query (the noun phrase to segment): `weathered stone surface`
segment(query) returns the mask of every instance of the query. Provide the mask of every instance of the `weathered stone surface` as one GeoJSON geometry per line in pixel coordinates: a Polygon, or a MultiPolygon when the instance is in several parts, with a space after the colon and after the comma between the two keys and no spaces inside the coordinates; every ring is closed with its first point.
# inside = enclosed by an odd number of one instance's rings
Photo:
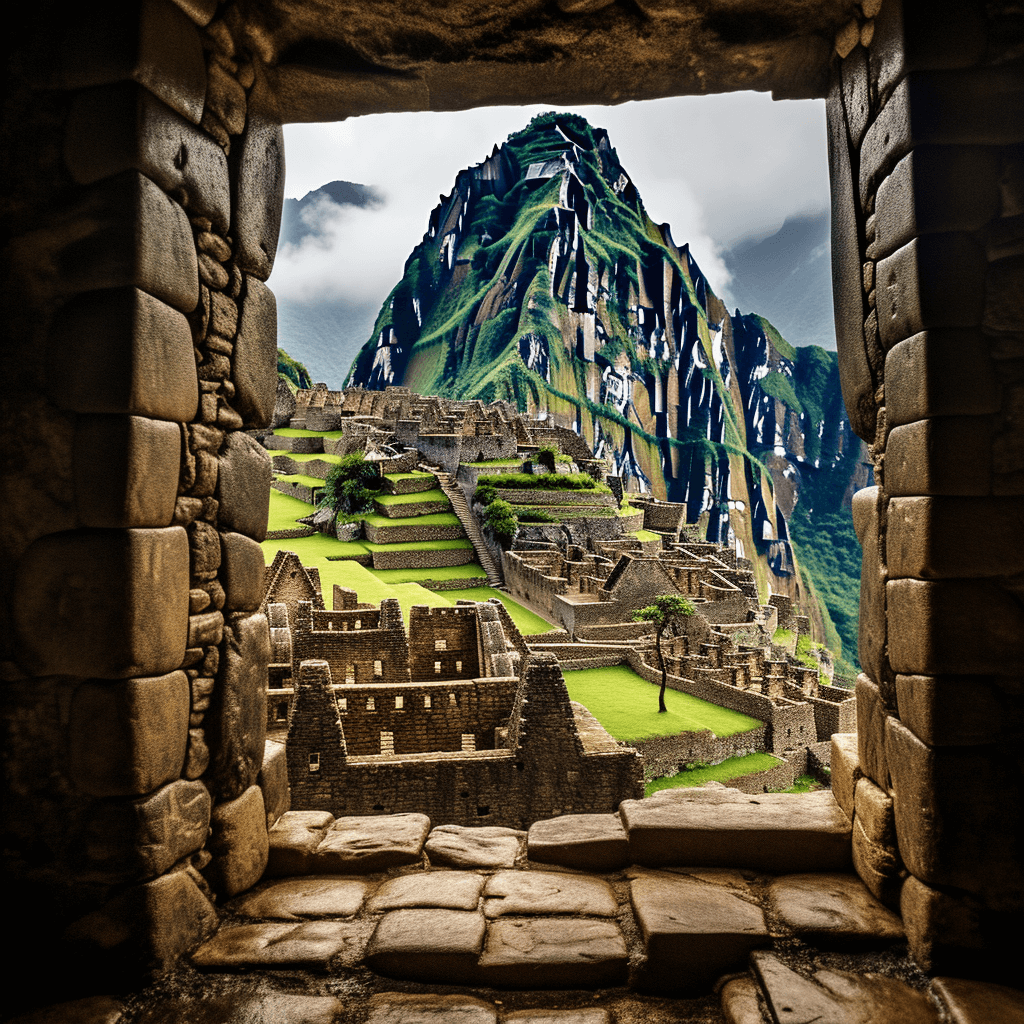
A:
{"type": "Polygon", "coordinates": [[[419,862],[422,856],[424,842],[430,829],[429,817],[421,814],[396,814],[384,816],[338,818],[324,836],[315,853],[314,864],[316,872],[345,874],[383,871],[389,868],[419,862]]]}
{"type": "Polygon", "coordinates": [[[433,865],[439,866],[481,868],[510,868],[514,865],[524,833],[509,828],[493,827],[467,827],[455,825],[441,825],[431,831],[425,846],[425,851],[433,865]]]}
{"type": "Polygon", "coordinates": [[[1013,735],[1022,727],[1021,700],[999,684],[999,677],[991,676],[945,675],[936,676],[914,675],[897,675],[896,682],[900,718],[907,727],[924,742],[933,746],[966,746],[986,744],[1002,734],[1013,735]]]}
{"type": "Polygon", "coordinates": [[[288,786],[286,754],[285,745],[268,739],[265,743],[263,760],[257,778],[257,783],[263,792],[264,804],[266,809],[268,830],[290,809],[290,795],[288,786]]]}
{"type": "Polygon", "coordinates": [[[333,815],[324,811],[287,811],[268,832],[269,856],[266,872],[267,877],[285,877],[295,875],[311,874],[314,870],[314,855],[328,828],[334,821],[333,815]]]}
{"type": "Polygon", "coordinates": [[[265,589],[263,552],[258,543],[239,533],[225,532],[220,534],[222,577],[225,594],[225,611],[252,611],[259,607],[263,599],[265,589]]]}
{"type": "Polygon", "coordinates": [[[366,950],[365,963],[374,971],[389,977],[428,982],[441,978],[452,984],[471,983],[477,978],[476,963],[483,946],[486,919],[480,913],[437,909],[400,909],[386,914],[380,919],[366,950]]]}
{"type": "Polygon", "coordinates": [[[1024,610],[1001,586],[983,580],[927,581],[901,579],[887,582],[887,595],[890,623],[890,663],[897,673],[915,675],[1014,673],[1024,670],[1024,610]]]}
{"type": "Polygon", "coordinates": [[[204,873],[214,889],[225,896],[230,897],[251,887],[260,879],[267,864],[268,848],[266,817],[262,792],[256,785],[249,787],[239,798],[215,805],[211,819],[212,834],[208,846],[213,858],[204,873]]]}
{"type": "Polygon", "coordinates": [[[497,1012],[494,1005],[471,996],[392,993],[377,993],[369,998],[369,1013],[366,1024],[497,1024],[497,1012]]]}
{"type": "Polygon", "coordinates": [[[82,413],[128,414],[178,422],[191,420],[197,412],[198,388],[190,326],[182,313],[138,288],[128,287],[87,293],[77,297],[62,308],[52,328],[48,354],[48,384],[50,397],[58,406],[82,413]]]}
{"type": "Polygon", "coordinates": [[[658,991],[689,992],[707,991],[718,977],[725,973],[742,969],[750,952],[770,942],[763,914],[738,873],[729,871],[703,871],[694,875],[676,875],[665,872],[639,872],[630,882],[631,901],[642,935],[648,959],[642,974],[642,987],[658,991]]]}
{"type": "Polygon", "coordinates": [[[859,764],[856,733],[835,734],[831,738],[830,770],[831,774],[831,790],[837,802],[850,819],[854,817],[854,788],[861,775],[859,764]]]}
{"type": "Polygon", "coordinates": [[[584,876],[544,871],[500,871],[488,880],[484,890],[484,913],[489,919],[510,915],[551,914],[575,914],[611,917],[617,915],[618,905],[610,885],[603,880],[584,876]]]}
{"type": "Polygon", "coordinates": [[[664,790],[642,801],[624,801],[619,809],[628,832],[632,862],[649,866],[680,865],[738,866],[781,872],[812,870],[847,870],[850,865],[850,822],[829,791],[807,794],[765,794],[754,797],[726,788],[720,789],[664,790]]]}
{"type": "Polygon", "coordinates": [[[730,980],[722,987],[721,994],[722,1009],[727,1024],[766,1024],[761,1012],[758,997],[758,987],[752,978],[742,976],[730,980]]]}
{"type": "Polygon", "coordinates": [[[869,891],[886,906],[898,908],[900,890],[906,874],[898,851],[892,798],[866,777],[857,782],[856,801],[856,813],[853,835],[853,861],[857,873],[869,891]]]}
{"type": "Polygon", "coordinates": [[[236,432],[229,435],[220,458],[216,493],[219,501],[219,518],[221,527],[243,534],[257,541],[265,540],[269,510],[269,493],[272,476],[272,466],[265,449],[247,434],[236,432]]]}
{"type": "Polygon", "coordinates": [[[120,1004],[108,996],[94,996],[68,1002],[64,1002],[43,1008],[22,1016],[11,1019],[10,1024],[116,1024],[121,1019],[122,1011],[120,1004]]]}
{"type": "Polygon", "coordinates": [[[483,875],[467,871],[438,871],[405,875],[385,881],[370,900],[367,910],[374,912],[406,908],[427,908],[432,907],[453,910],[477,910],[485,880],[483,875]]]}
{"type": "Polygon", "coordinates": [[[77,688],[72,699],[69,721],[69,774],[79,789],[94,796],[134,796],[150,792],[180,776],[186,749],[190,701],[188,680],[184,672],[178,671],[163,676],[116,681],[87,681],[77,688]]]}
{"type": "Polygon", "coordinates": [[[809,944],[827,949],[857,949],[881,947],[902,940],[904,936],[902,925],[897,915],[880,904],[856,876],[833,874],[805,874],[784,876],[775,880],[768,890],[784,923],[809,944]]]}
{"type": "Polygon", "coordinates": [[[933,981],[931,989],[948,1015],[952,1024],[983,1024],[998,1021],[1002,1024],[1024,1024],[1024,994],[1020,990],[982,982],[950,977],[946,978],[937,978],[933,981]]]}
{"type": "Polygon", "coordinates": [[[542,918],[503,918],[489,924],[484,950],[479,960],[479,973],[483,982],[498,988],[577,988],[608,987],[623,984],[626,978],[628,951],[623,937],[615,922],[546,917],[542,918]]]}
{"type": "Polygon", "coordinates": [[[895,817],[900,854],[913,876],[932,886],[951,886],[981,895],[994,906],[1024,908],[1024,859],[1020,845],[1024,834],[1024,803],[1021,798],[1019,772],[1012,758],[993,747],[935,749],[925,745],[897,720],[889,718],[888,731],[895,817]]]}
{"type": "Polygon", "coordinates": [[[132,82],[125,82],[80,92],[75,98],[64,136],[64,160],[77,183],[88,184],[132,168],[144,174],[170,195],[175,195],[189,213],[209,219],[220,234],[228,231],[230,211],[229,179],[226,156],[218,144],[146,89],[132,82]]]}
{"type": "Polygon", "coordinates": [[[264,753],[266,725],[265,692],[270,653],[269,628],[265,614],[236,615],[224,630],[224,644],[213,701],[205,719],[213,755],[210,783],[219,799],[233,799],[255,783],[264,753]]]}
{"type": "Polygon", "coordinates": [[[994,946],[995,935],[986,930],[983,909],[979,901],[963,894],[952,895],[928,886],[911,875],[906,880],[901,891],[900,912],[907,935],[910,954],[923,971],[934,973],[951,973],[954,969],[962,973],[978,974],[981,965],[988,965],[988,971],[998,970],[999,963],[1009,966],[1009,957],[994,946]]]}
{"type": "Polygon", "coordinates": [[[564,815],[563,817],[533,823],[528,832],[528,855],[531,860],[598,872],[608,872],[620,869],[628,863],[628,839],[620,817],[616,814],[564,815]]]}
{"type": "Polygon", "coordinates": [[[244,896],[232,903],[233,912],[248,917],[293,920],[309,917],[351,917],[359,913],[370,886],[364,879],[327,876],[311,876],[270,883],[244,896]]]}
{"type": "Polygon", "coordinates": [[[886,568],[882,560],[882,544],[881,535],[885,512],[883,491],[877,486],[858,490],[853,497],[853,519],[858,539],[862,547],[862,570],[860,587],[858,657],[866,673],[876,679],[884,677],[887,628],[885,605],[885,590],[886,568]]]}
{"type": "Polygon", "coordinates": [[[157,965],[166,967],[209,935],[217,925],[217,912],[186,871],[174,871],[148,882],[125,890],[99,909],[72,924],[65,934],[70,942],[104,950],[107,955],[116,956],[121,966],[157,965]]]}
{"type": "Polygon", "coordinates": [[[787,968],[773,953],[755,953],[753,962],[774,1019],[789,1024],[810,1024],[822,1021],[834,1021],[838,1024],[871,1024],[876,1021],[899,1021],[903,1024],[937,1024],[938,1017],[927,996],[912,989],[901,981],[870,973],[861,975],[827,970],[817,971],[811,980],[787,968]]]}
{"type": "Polygon", "coordinates": [[[18,630],[20,654],[31,674],[63,674],[117,678],[160,675],[178,668],[184,657],[188,618],[188,543],[184,528],[171,527],[163,529],[79,530],[47,535],[34,542],[20,560],[12,603],[18,630]]]}
{"type": "Polygon", "coordinates": [[[1017,254],[990,262],[987,269],[985,288],[985,304],[982,322],[985,329],[992,332],[1014,332],[1018,330],[1024,316],[1024,287],[1021,282],[1024,277],[1024,254],[1017,254]]]}
{"type": "Polygon", "coordinates": [[[241,152],[237,174],[234,184],[233,231],[236,241],[236,256],[240,269],[262,281],[267,280],[272,270],[277,248],[284,194],[284,145],[282,127],[257,114],[250,114],[241,143],[241,152]]]}
{"type": "Polygon", "coordinates": [[[861,773],[885,790],[889,783],[889,767],[887,757],[885,724],[888,711],[882,699],[880,690],[876,683],[861,672],[856,682],[858,760],[861,773]]]}
{"type": "Polygon", "coordinates": [[[503,1019],[508,1024],[613,1024],[610,1013],[603,1009],[595,1007],[566,1010],[548,1009],[539,1008],[512,1012],[505,1015],[503,1019]]]}
{"type": "Polygon", "coordinates": [[[277,307],[273,292],[257,277],[247,275],[245,295],[242,301],[237,335],[234,341],[234,357],[232,363],[232,377],[235,387],[234,406],[241,415],[247,428],[268,427],[274,411],[277,381],[277,307]]]}
{"type": "Polygon", "coordinates": [[[370,926],[362,922],[311,921],[298,924],[288,923],[251,924],[222,929],[196,950],[192,958],[197,966],[210,969],[244,967],[281,967],[323,970],[337,956],[351,963],[359,959],[367,941],[370,926]]]}
{"type": "Polygon", "coordinates": [[[984,496],[989,494],[991,485],[991,425],[989,417],[963,416],[926,419],[896,427],[890,432],[886,449],[886,489],[891,496],[914,495],[949,495],[984,496]]]}
{"type": "Polygon", "coordinates": [[[138,1017],[138,1024],[181,1024],[187,1020],[190,1024],[336,1024],[343,1019],[346,1004],[332,996],[308,996],[269,991],[207,994],[195,998],[179,997],[164,1000],[138,1017]]]}

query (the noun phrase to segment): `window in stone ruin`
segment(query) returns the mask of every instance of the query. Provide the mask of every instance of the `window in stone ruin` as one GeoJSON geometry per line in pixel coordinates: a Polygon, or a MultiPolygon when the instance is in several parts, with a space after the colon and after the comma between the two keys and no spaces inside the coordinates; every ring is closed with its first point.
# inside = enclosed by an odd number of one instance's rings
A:
{"type": "Polygon", "coordinates": [[[489,816],[490,812],[490,807],[486,805],[482,805],[477,807],[477,815],[480,817],[489,816]]]}
{"type": "Polygon", "coordinates": [[[309,754],[308,766],[310,774],[311,773],[319,771],[320,765],[320,756],[319,752],[309,754]]]}
{"type": "Polygon", "coordinates": [[[382,660],[374,660],[374,675],[379,677],[383,675],[382,666],[382,660]]]}
{"type": "Polygon", "coordinates": [[[347,711],[347,698],[339,698],[337,703],[340,711],[347,711]]]}
{"type": "Polygon", "coordinates": [[[431,695],[424,695],[424,709],[431,709],[431,695]]]}
{"type": "Polygon", "coordinates": [[[387,731],[380,731],[380,754],[394,754],[394,745],[393,732],[387,731]]]}
{"type": "Polygon", "coordinates": [[[355,682],[355,668],[354,664],[347,664],[346,667],[345,682],[351,684],[355,682]]]}
{"type": "Polygon", "coordinates": [[[288,706],[287,702],[277,703],[275,716],[275,720],[280,722],[287,719],[288,711],[288,706]]]}
{"type": "Polygon", "coordinates": [[[471,752],[476,750],[475,734],[470,733],[468,734],[462,734],[461,740],[462,742],[462,751],[467,752],[471,752]]]}
{"type": "Polygon", "coordinates": [[[455,666],[456,664],[456,668],[455,670],[460,673],[462,670],[462,665],[463,665],[462,661],[456,661],[455,666]]]}
{"type": "Polygon", "coordinates": [[[375,710],[375,702],[373,697],[368,697],[366,704],[366,710],[371,711],[375,710]]]}
{"type": "Polygon", "coordinates": [[[395,709],[403,709],[404,703],[404,698],[401,694],[395,697],[395,709]]]}
{"type": "Polygon", "coordinates": [[[456,707],[458,702],[455,693],[449,693],[449,704],[456,707]]]}
{"type": "Polygon", "coordinates": [[[439,661],[434,661],[434,670],[435,674],[441,674],[442,663],[439,661]]]}
{"type": "Polygon", "coordinates": [[[434,643],[434,651],[445,651],[447,648],[447,643],[445,639],[437,639],[434,643]]]}
{"type": "Polygon", "coordinates": [[[355,620],[353,628],[357,630],[361,629],[361,621],[362,620],[359,619],[355,620]]]}

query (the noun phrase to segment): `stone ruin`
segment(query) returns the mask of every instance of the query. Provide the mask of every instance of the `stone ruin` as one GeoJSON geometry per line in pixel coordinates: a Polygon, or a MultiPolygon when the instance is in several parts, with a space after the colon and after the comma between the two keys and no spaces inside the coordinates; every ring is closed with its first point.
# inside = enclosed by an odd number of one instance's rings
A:
{"type": "MultiPolygon", "coordinates": [[[[10,34],[3,126],[4,332],[5,529],[0,540],[5,793],[4,860],[19,938],[11,973],[27,978],[60,947],[62,969],[47,988],[11,991],[11,1012],[94,990],[116,970],[172,964],[218,926],[214,895],[258,876],[267,811],[282,811],[265,793],[263,687],[272,650],[260,592],[269,462],[244,431],[269,423],[275,399],[276,312],[270,288],[283,193],[283,124],[399,109],[441,109],[510,102],[598,102],[755,88],[783,97],[825,96],[832,200],[833,287],[843,395],[854,429],[871,447],[876,483],[855,498],[855,522],[864,551],[856,737],[834,745],[833,782],[859,878],[900,910],[914,962],[938,978],[928,988],[945,1013],[967,1014],[987,1000],[989,1019],[1010,1019],[1020,1008],[967,976],[1020,985],[1013,943],[1024,905],[1019,764],[1024,625],[1020,599],[1022,497],[1020,219],[1024,206],[1019,10],[1007,2],[755,3],[741,11],[694,3],[517,2],[489,9],[489,16],[425,17],[416,0],[362,9],[240,0],[147,0],[109,20],[42,0],[10,34]]],[[[768,958],[727,988],[731,1006],[808,1006],[838,994],[768,958]]],[[[290,993],[244,994],[211,993],[210,1007],[282,1007],[290,993]]],[[[878,1005],[890,1009],[917,995],[888,978],[878,1005]]],[[[688,959],[675,938],[661,945],[666,972],[688,959]]],[[[184,994],[167,1012],[194,1020],[197,1008],[184,994]]],[[[783,800],[776,824],[797,813],[783,800]]],[[[627,844],[644,831],[632,816],[627,844]]]]}

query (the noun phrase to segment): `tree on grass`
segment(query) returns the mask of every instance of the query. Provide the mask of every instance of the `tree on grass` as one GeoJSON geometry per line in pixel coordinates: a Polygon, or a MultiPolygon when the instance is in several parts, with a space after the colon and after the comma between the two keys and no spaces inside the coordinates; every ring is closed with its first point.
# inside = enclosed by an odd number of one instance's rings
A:
{"type": "Polygon", "coordinates": [[[690,601],[678,594],[662,595],[655,598],[652,604],[635,612],[633,616],[634,621],[648,621],[656,626],[656,647],[662,678],[659,696],[659,713],[666,713],[665,695],[667,684],[667,670],[662,645],[663,636],[669,626],[680,623],[682,619],[694,614],[694,607],[690,601]]]}
{"type": "Polygon", "coordinates": [[[372,510],[372,500],[383,484],[375,463],[367,461],[360,451],[344,457],[330,472],[321,493],[321,504],[325,505],[338,515],[350,516],[372,510]]]}
{"type": "Polygon", "coordinates": [[[487,506],[483,517],[486,524],[502,543],[511,543],[519,524],[518,519],[511,504],[501,499],[495,499],[487,506]]]}

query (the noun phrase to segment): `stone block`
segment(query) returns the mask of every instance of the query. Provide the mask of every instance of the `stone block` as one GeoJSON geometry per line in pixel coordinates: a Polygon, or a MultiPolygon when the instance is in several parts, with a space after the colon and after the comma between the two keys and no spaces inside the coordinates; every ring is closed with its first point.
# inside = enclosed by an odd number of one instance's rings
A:
{"type": "Polygon", "coordinates": [[[837,734],[831,736],[831,754],[830,758],[831,788],[835,800],[852,821],[854,813],[854,792],[857,781],[862,777],[859,764],[857,733],[837,734]]]}
{"type": "Polygon", "coordinates": [[[81,413],[127,414],[177,422],[188,422],[196,415],[199,393],[190,325],[182,313],[144,291],[129,287],[86,293],[73,299],[58,312],[51,334],[48,355],[48,387],[50,397],[58,407],[81,413]]]}
{"type": "Polygon", "coordinates": [[[1019,686],[1000,685],[1000,677],[977,675],[901,675],[896,676],[896,683],[900,720],[923,741],[932,746],[975,746],[1013,738],[1024,729],[1024,714],[1019,686]]]}
{"type": "Polygon", "coordinates": [[[284,145],[282,128],[251,112],[241,142],[233,205],[233,233],[236,245],[236,257],[241,270],[265,282],[270,275],[276,254],[284,196],[284,145]]]}
{"type": "Polygon", "coordinates": [[[881,488],[871,487],[858,490],[853,496],[853,514],[855,529],[862,548],[862,565],[858,628],[858,656],[866,672],[874,678],[883,678],[885,674],[885,658],[887,627],[885,607],[885,590],[886,568],[882,560],[882,529],[885,513],[884,497],[881,488]]]}
{"type": "Polygon", "coordinates": [[[152,92],[134,83],[127,82],[83,91],[75,96],[65,131],[64,142],[65,163],[76,183],[89,184],[133,168],[142,173],[168,194],[174,196],[190,214],[209,219],[218,233],[228,234],[230,214],[230,190],[227,157],[215,141],[161,101],[152,92]]]}
{"type": "Polygon", "coordinates": [[[269,850],[268,865],[265,873],[267,877],[283,877],[310,874],[315,870],[315,852],[334,819],[333,815],[325,811],[286,811],[270,829],[268,833],[269,850]]]}
{"type": "Polygon", "coordinates": [[[234,901],[231,908],[234,913],[249,917],[292,920],[308,917],[353,917],[361,911],[370,883],[361,879],[311,876],[271,883],[234,901]]]}
{"type": "Polygon", "coordinates": [[[863,329],[864,307],[861,279],[862,257],[856,207],[856,187],[850,157],[850,147],[840,85],[836,81],[827,98],[828,156],[831,187],[831,239],[833,296],[835,305],[836,344],[839,362],[842,393],[854,432],[870,444],[874,439],[876,420],[875,385],[868,358],[863,329]]]}
{"type": "Polygon", "coordinates": [[[344,1019],[347,1004],[334,996],[296,995],[270,991],[248,991],[242,990],[217,993],[206,991],[189,996],[161,997],[159,1001],[149,1006],[137,1020],[136,1024],[225,1024],[337,1024],[344,1019]]]}
{"type": "Polygon", "coordinates": [[[424,849],[432,865],[465,868],[512,868],[519,854],[521,841],[525,834],[513,829],[498,827],[470,827],[450,825],[436,827],[430,833],[424,849]]]}
{"type": "Polygon", "coordinates": [[[983,911],[978,901],[960,894],[955,896],[930,887],[911,875],[904,883],[901,894],[900,911],[907,935],[910,954],[922,970],[932,973],[955,970],[958,975],[973,974],[978,961],[984,958],[991,962],[998,954],[988,947],[983,911]]]}
{"type": "Polygon", "coordinates": [[[232,376],[235,387],[234,405],[242,417],[246,428],[259,428],[269,426],[274,412],[278,379],[277,370],[277,309],[274,294],[258,277],[247,275],[245,292],[241,305],[237,337],[234,341],[232,376]]]}
{"type": "Polygon", "coordinates": [[[897,720],[889,718],[888,729],[895,819],[900,855],[911,873],[920,881],[932,886],[954,887],[979,895],[989,907],[1024,910],[1024,861],[1020,842],[1024,832],[1024,807],[1019,774],[1012,757],[993,747],[965,748],[933,748],[926,745],[897,720]]]}
{"type": "Polygon", "coordinates": [[[840,63],[840,75],[843,107],[850,146],[857,148],[861,143],[869,122],[870,110],[868,71],[866,50],[862,47],[857,47],[840,63]]]}
{"type": "Polygon", "coordinates": [[[1012,674],[1024,671],[1024,611],[1010,593],[996,583],[982,580],[952,580],[928,581],[901,579],[887,583],[887,601],[889,612],[889,658],[895,672],[910,675],[975,674],[1012,674]]]}
{"type": "Polygon", "coordinates": [[[660,992],[700,993],[708,991],[721,975],[743,969],[751,951],[771,943],[762,911],[752,900],[741,876],[732,872],[702,872],[695,877],[658,873],[644,873],[630,881],[631,900],[647,957],[639,987],[660,992]]]}
{"type": "Polygon", "coordinates": [[[969,330],[940,330],[925,331],[898,343],[887,352],[885,363],[885,392],[887,423],[893,427],[932,417],[977,416],[998,412],[999,393],[987,341],[980,332],[969,330]]]}
{"type": "Polygon", "coordinates": [[[87,187],[74,207],[65,211],[63,231],[50,234],[53,285],[68,295],[95,290],[134,287],[146,292],[186,314],[194,310],[199,298],[198,262],[190,224],[184,210],[158,186],[136,171],[128,171],[87,187]]]}
{"type": "Polygon", "coordinates": [[[987,331],[1013,333],[1018,331],[1024,318],[1024,255],[1018,254],[989,263],[985,285],[985,300],[982,324],[987,331]]]}
{"type": "Polygon", "coordinates": [[[116,528],[170,526],[173,517],[181,462],[181,432],[177,424],[134,416],[82,415],[77,420],[73,463],[76,513],[82,526],[116,528]]]}
{"type": "Polygon", "coordinates": [[[628,862],[628,839],[618,814],[582,814],[565,816],[533,823],[528,832],[528,855],[531,861],[559,865],[593,872],[612,872],[625,867],[628,862]]]}
{"type": "Polygon", "coordinates": [[[239,533],[227,532],[220,534],[222,577],[225,594],[225,611],[252,611],[259,607],[263,600],[265,591],[263,550],[257,542],[239,533]]]}
{"type": "Polygon", "coordinates": [[[198,519],[187,527],[189,538],[192,573],[201,578],[208,578],[220,569],[222,558],[222,547],[219,533],[214,525],[198,519]]]}
{"type": "Polygon", "coordinates": [[[512,915],[556,914],[561,915],[582,915],[598,917],[614,917],[619,907],[609,883],[601,879],[549,871],[524,871],[504,870],[490,877],[484,890],[484,914],[489,919],[512,915]]]}
{"type": "Polygon", "coordinates": [[[1024,497],[895,497],[888,506],[887,552],[889,576],[928,579],[968,578],[1010,575],[1024,571],[1024,497]]]}
{"type": "Polygon", "coordinates": [[[358,816],[338,818],[322,839],[314,859],[315,870],[322,873],[371,873],[421,861],[424,843],[430,830],[430,821],[427,815],[408,813],[377,816],[358,816]]]}
{"type": "Polygon", "coordinates": [[[257,778],[257,784],[262,789],[267,818],[267,828],[272,827],[282,816],[290,810],[290,794],[288,785],[286,751],[285,744],[267,739],[265,743],[263,760],[257,778]]]}
{"type": "Polygon", "coordinates": [[[451,910],[477,911],[485,880],[483,875],[470,871],[438,871],[405,875],[389,879],[382,883],[366,908],[372,913],[405,908],[437,908],[451,910]]]}
{"type": "Polygon", "coordinates": [[[885,473],[886,490],[892,496],[915,495],[947,495],[980,496],[989,494],[991,486],[991,419],[982,415],[926,419],[896,427],[890,432],[886,448],[885,473]]]}
{"type": "Polygon", "coordinates": [[[108,800],[95,804],[75,845],[81,858],[79,872],[85,879],[109,882],[135,881],[159,875],[203,846],[209,833],[211,802],[208,791],[200,782],[179,780],[163,787],[144,799],[114,801],[108,800]]]}
{"type": "Polygon", "coordinates": [[[17,570],[13,601],[20,657],[30,675],[61,674],[107,678],[161,675],[179,667],[184,657],[188,624],[189,563],[187,535],[180,526],[162,529],[78,530],[47,535],[35,541],[22,557],[17,570]]]}
{"type": "Polygon", "coordinates": [[[224,642],[212,704],[205,721],[212,758],[209,783],[216,797],[222,800],[234,799],[255,783],[264,755],[266,724],[265,694],[270,653],[269,625],[264,614],[234,615],[224,629],[224,642]]]}
{"type": "Polygon", "coordinates": [[[478,978],[477,961],[483,948],[485,925],[484,915],[475,912],[435,909],[402,909],[387,913],[380,919],[366,950],[365,963],[372,970],[387,977],[431,983],[442,977],[448,984],[471,984],[478,978]]]}
{"type": "Polygon", "coordinates": [[[1013,68],[995,66],[959,71],[917,71],[909,73],[894,89],[865,135],[860,154],[859,192],[864,205],[877,185],[896,163],[913,149],[926,144],[995,146],[1011,145],[1024,140],[1024,88],[1013,68]]]}
{"type": "Polygon", "coordinates": [[[116,956],[119,967],[148,966],[170,967],[180,956],[198,944],[217,927],[217,912],[186,871],[175,871],[120,893],[101,908],[71,925],[64,936],[72,943],[103,950],[109,956],[116,956]]]}
{"type": "Polygon", "coordinates": [[[217,0],[174,0],[178,7],[190,17],[194,23],[200,27],[205,27],[212,19],[217,9],[217,0]]]}
{"type": "Polygon", "coordinates": [[[948,146],[926,146],[918,147],[906,155],[879,185],[876,198],[876,246],[879,256],[887,256],[919,235],[938,233],[974,231],[981,229],[999,213],[1001,165],[999,151],[992,147],[948,146]]]}
{"type": "Polygon", "coordinates": [[[726,1024],[765,1024],[758,996],[759,989],[755,981],[747,976],[740,976],[725,982],[721,989],[721,1005],[726,1024]]]}
{"type": "Polygon", "coordinates": [[[218,893],[230,897],[249,889],[259,881],[267,865],[268,857],[268,845],[266,815],[262,792],[258,786],[252,786],[236,799],[218,804],[214,807],[211,819],[211,835],[208,847],[213,858],[204,871],[204,875],[218,893]]]}
{"type": "Polygon", "coordinates": [[[905,938],[903,928],[898,917],[879,903],[856,876],[844,874],[819,874],[784,875],[769,884],[769,894],[784,924],[804,941],[820,949],[854,950],[886,947],[905,938]]]}
{"type": "Polygon", "coordinates": [[[886,749],[886,719],[889,712],[883,700],[879,686],[862,672],[857,678],[856,685],[858,759],[860,771],[884,790],[888,787],[888,763],[886,749]]]}
{"type": "Polygon", "coordinates": [[[497,1024],[498,1017],[495,1005],[473,997],[460,995],[411,994],[390,992],[376,994],[370,997],[367,1024],[497,1024]]]}
{"type": "Polygon", "coordinates": [[[829,791],[810,794],[765,794],[754,797],[731,789],[664,790],[645,800],[625,800],[619,807],[629,838],[631,863],[652,866],[677,865],[700,865],[750,868],[773,872],[794,872],[808,870],[848,870],[850,865],[850,822],[829,791]]]}
{"type": "Polygon", "coordinates": [[[497,988],[606,988],[624,984],[627,976],[628,951],[622,934],[615,922],[568,918],[546,917],[542,918],[504,918],[489,925],[483,951],[479,959],[478,970],[482,983],[497,988]]]}
{"type": "Polygon", "coordinates": [[[984,305],[986,262],[984,251],[970,234],[962,232],[918,236],[876,264],[876,288],[879,335],[885,350],[926,329],[975,327],[981,324],[984,305]]]}
{"type": "Polygon", "coordinates": [[[228,434],[219,462],[216,494],[219,501],[219,521],[222,528],[237,532],[259,541],[265,540],[269,513],[269,492],[273,474],[271,462],[266,450],[253,438],[241,432],[228,434]]]}
{"type": "Polygon", "coordinates": [[[119,1024],[123,1017],[122,1005],[113,998],[108,996],[92,996],[51,1005],[38,1010],[10,1019],[10,1024],[119,1024]]]}
{"type": "Polygon", "coordinates": [[[78,789],[93,796],[134,796],[150,792],[180,776],[185,757],[189,716],[189,684],[184,672],[176,671],[159,677],[130,679],[121,681],[87,681],[76,688],[71,703],[68,728],[69,775],[78,789]]]}
{"type": "Polygon", "coordinates": [[[895,847],[896,835],[892,797],[869,779],[863,778],[857,782],[855,798],[855,814],[867,838],[873,843],[884,846],[895,847]]]}
{"type": "Polygon", "coordinates": [[[39,64],[42,78],[49,86],[64,89],[78,89],[131,80],[143,85],[166,104],[197,125],[201,119],[206,89],[206,66],[200,37],[190,18],[178,7],[166,0],[142,0],[137,9],[137,16],[119,19],[117,24],[90,16],[88,11],[73,11],[61,21],[56,54],[52,38],[47,37],[47,50],[39,64]]]}
{"type": "Polygon", "coordinates": [[[1024,994],[1018,989],[961,978],[935,978],[930,989],[945,1011],[951,1024],[985,1024],[989,1022],[999,1021],[1003,1024],[1024,1024],[1024,994]]]}
{"type": "Polygon", "coordinates": [[[873,896],[886,906],[895,909],[899,907],[901,888],[907,873],[895,847],[879,845],[870,841],[860,822],[855,820],[853,831],[853,862],[855,871],[863,884],[873,896]]]}
{"type": "Polygon", "coordinates": [[[279,922],[244,925],[222,929],[193,953],[193,961],[198,967],[207,969],[268,968],[306,969],[324,972],[330,962],[340,958],[351,964],[358,961],[365,947],[371,925],[363,922],[308,921],[300,923],[279,922]]]}

